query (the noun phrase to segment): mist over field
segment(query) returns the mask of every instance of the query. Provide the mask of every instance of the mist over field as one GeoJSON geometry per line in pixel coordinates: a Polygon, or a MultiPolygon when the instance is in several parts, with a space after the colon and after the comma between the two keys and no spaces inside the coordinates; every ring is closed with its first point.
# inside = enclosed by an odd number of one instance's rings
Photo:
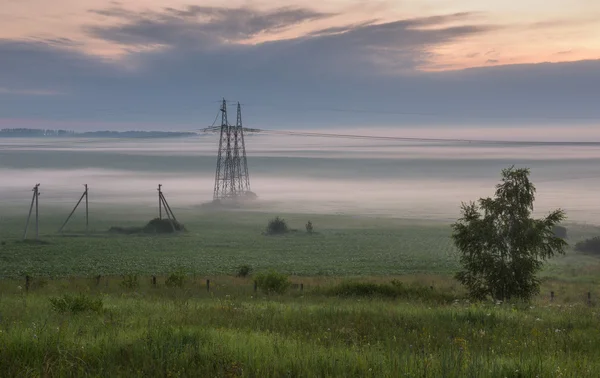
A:
{"type": "MultiPolygon", "coordinates": [[[[541,214],[557,207],[566,209],[570,222],[598,223],[600,216],[596,189],[600,183],[600,145],[563,143],[555,144],[505,144],[408,142],[248,134],[246,140],[252,189],[260,198],[251,208],[273,211],[389,216],[402,218],[452,220],[458,216],[460,203],[491,195],[500,176],[500,170],[513,165],[531,168],[533,181],[537,188],[536,212],[541,214]]],[[[161,139],[119,139],[47,138],[0,139],[0,204],[5,208],[26,210],[33,185],[41,183],[41,206],[72,206],[83,190],[83,184],[89,184],[91,203],[105,206],[129,204],[146,207],[155,206],[157,185],[161,183],[171,206],[182,211],[201,211],[198,206],[212,200],[218,134],[207,134],[189,138],[161,139]]]]}

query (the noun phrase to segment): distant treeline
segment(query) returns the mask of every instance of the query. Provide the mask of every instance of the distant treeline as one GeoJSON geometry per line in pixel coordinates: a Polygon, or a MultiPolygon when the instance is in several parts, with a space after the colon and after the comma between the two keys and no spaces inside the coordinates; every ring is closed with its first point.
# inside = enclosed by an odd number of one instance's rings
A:
{"type": "Polygon", "coordinates": [[[77,133],[71,130],[56,130],[17,128],[8,128],[4,129],[0,129],[0,137],[82,137],[115,138],[154,138],[177,137],[184,137],[197,135],[196,133],[190,132],[143,131],[125,131],[121,132],[115,131],[98,131],[77,133]]]}

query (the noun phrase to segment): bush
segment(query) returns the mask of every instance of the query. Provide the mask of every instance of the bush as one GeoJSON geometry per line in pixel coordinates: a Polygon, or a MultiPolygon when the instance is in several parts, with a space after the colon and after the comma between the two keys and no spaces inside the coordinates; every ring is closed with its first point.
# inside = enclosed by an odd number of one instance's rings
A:
{"type": "Polygon", "coordinates": [[[143,232],[148,233],[171,233],[175,231],[181,231],[185,230],[184,226],[175,220],[163,219],[156,218],[152,220],[144,227],[143,232]]]}
{"type": "Polygon", "coordinates": [[[372,297],[376,296],[387,297],[397,297],[397,290],[393,286],[385,284],[368,283],[360,282],[344,282],[328,290],[328,293],[333,295],[350,297],[351,296],[357,296],[372,297]]]}
{"type": "Polygon", "coordinates": [[[309,234],[313,232],[313,226],[311,221],[309,220],[306,225],[306,230],[308,234],[309,232],[309,234]]]}
{"type": "Polygon", "coordinates": [[[84,312],[92,312],[101,313],[103,306],[103,302],[101,298],[92,298],[84,294],[80,294],[76,296],[73,296],[66,294],[61,297],[54,298],[50,298],[51,305],[53,310],[59,313],[64,313],[69,312],[73,314],[84,312]]]}
{"type": "Polygon", "coordinates": [[[406,286],[401,281],[393,280],[388,284],[382,284],[350,281],[344,282],[330,288],[324,290],[325,295],[332,295],[342,297],[354,297],[401,298],[413,300],[417,300],[430,301],[442,303],[448,303],[456,299],[453,295],[434,290],[433,287],[427,287],[419,285],[414,285],[406,286]]]}
{"type": "Polygon", "coordinates": [[[250,273],[252,269],[249,265],[243,265],[238,268],[238,271],[236,275],[238,277],[247,277],[250,273]]]}
{"type": "Polygon", "coordinates": [[[168,278],[166,279],[165,284],[168,287],[175,287],[182,288],[184,285],[186,281],[186,275],[183,271],[179,270],[170,274],[168,278]]]}
{"type": "Polygon", "coordinates": [[[121,284],[120,282],[121,287],[128,289],[137,289],[139,286],[138,276],[134,274],[124,275],[121,284]]]}
{"type": "Polygon", "coordinates": [[[286,233],[290,230],[289,229],[285,220],[277,216],[273,219],[268,222],[267,230],[267,234],[282,234],[286,233]]]}
{"type": "Polygon", "coordinates": [[[595,254],[599,254],[600,256],[600,237],[596,237],[589,239],[576,243],[575,248],[576,251],[584,253],[595,254]]]}
{"type": "Polygon", "coordinates": [[[274,293],[280,294],[284,294],[291,285],[288,279],[288,276],[284,274],[278,273],[274,271],[271,271],[267,273],[261,273],[257,275],[255,279],[256,281],[257,287],[267,294],[274,293]]]}

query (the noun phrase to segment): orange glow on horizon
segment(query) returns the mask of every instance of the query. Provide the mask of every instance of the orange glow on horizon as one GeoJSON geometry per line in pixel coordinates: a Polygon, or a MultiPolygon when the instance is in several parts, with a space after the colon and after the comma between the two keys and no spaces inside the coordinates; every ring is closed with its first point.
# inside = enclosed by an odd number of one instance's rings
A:
{"type": "MultiPolygon", "coordinates": [[[[524,2],[515,0],[478,2],[475,8],[471,2],[460,0],[453,2],[433,0],[399,2],[388,0],[366,2],[350,0],[328,0],[285,1],[264,0],[251,2],[253,8],[263,10],[285,7],[305,8],[333,14],[329,17],[303,22],[286,29],[272,33],[262,34],[234,43],[255,44],[284,39],[291,39],[305,36],[312,32],[326,28],[360,24],[369,21],[384,23],[398,20],[465,12],[474,12],[472,16],[454,22],[451,26],[472,25],[495,26],[492,30],[431,47],[429,51],[433,56],[419,69],[433,71],[511,64],[548,62],[564,62],[591,59],[600,59],[600,3],[586,0],[573,0],[567,4],[561,0],[535,0],[524,2]]],[[[0,21],[4,27],[0,30],[0,40],[40,40],[54,38],[67,38],[75,42],[70,48],[78,49],[86,53],[116,60],[127,56],[128,52],[161,48],[160,46],[125,46],[90,36],[87,29],[90,25],[109,25],[124,24],[128,20],[106,17],[89,11],[115,7],[114,3],[103,0],[57,0],[51,3],[44,0],[4,2],[0,14],[0,21]]],[[[191,1],[181,0],[133,0],[126,3],[127,9],[136,12],[145,12],[150,17],[168,7],[182,9],[189,5],[191,1]]],[[[202,6],[222,6],[221,2],[209,0],[195,2],[202,6]]],[[[235,0],[229,6],[236,7],[247,6],[248,2],[235,0]]]]}

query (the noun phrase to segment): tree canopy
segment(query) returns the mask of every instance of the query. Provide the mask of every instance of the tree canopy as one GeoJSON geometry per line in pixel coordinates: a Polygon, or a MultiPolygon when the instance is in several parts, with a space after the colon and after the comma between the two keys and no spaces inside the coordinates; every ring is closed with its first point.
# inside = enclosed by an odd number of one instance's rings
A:
{"type": "Polygon", "coordinates": [[[496,187],[495,198],[481,198],[477,203],[461,204],[462,217],[453,224],[453,240],[459,251],[462,268],[454,277],[467,287],[472,297],[479,299],[490,297],[497,300],[507,300],[512,298],[527,299],[539,292],[539,281],[535,274],[541,269],[545,260],[557,254],[563,254],[567,242],[554,234],[554,227],[565,219],[565,213],[560,209],[555,210],[542,219],[532,219],[536,189],[529,179],[530,169],[517,169],[511,167],[502,171],[502,180],[496,187]]]}

